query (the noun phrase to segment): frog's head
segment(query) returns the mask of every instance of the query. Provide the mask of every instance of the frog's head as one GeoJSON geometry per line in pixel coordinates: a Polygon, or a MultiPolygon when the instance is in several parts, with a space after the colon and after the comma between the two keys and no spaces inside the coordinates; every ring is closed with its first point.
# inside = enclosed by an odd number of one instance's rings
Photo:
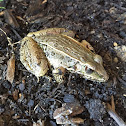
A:
{"type": "Polygon", "coordinates": [[[84,75],[84,77],[90,80],[100,82],[106,82],[109,78],[109,77],[104,68],[103,65],[102,57],[99,55],[95,55],[94,58],[94,62],[89,62],[87,61],[83,66],[82,64],[81,68],[79,72],[84,75]]]}

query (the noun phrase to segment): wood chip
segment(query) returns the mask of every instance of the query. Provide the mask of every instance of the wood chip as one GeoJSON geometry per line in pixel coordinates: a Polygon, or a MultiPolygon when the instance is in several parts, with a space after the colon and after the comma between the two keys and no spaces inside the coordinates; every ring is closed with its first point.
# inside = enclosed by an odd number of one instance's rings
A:
{"type": "Polygon", "coordinates": [[[0,16],[3,16],[4,15],[4,11],[1,11],[0,14],[0,16]]]}
{"type": "Polygon", "coordinates": [[[76,124],[83,124],[84,123],[84,119],[82,119],[77,117],[75,118],[71,118],[71,121],[76,124]]]}
{"type": "Polygon", "coordinates": [[[16,89],[15,89],[12,94],[13,94],[13,97],[15,101],[18,100],[18,92],[20,92],[16,89]]]}
{"type": "Polygon", "coordinates": [[[114,47],[117,47],[119,45],[115,42],[113,43],[114,47]]]}
{"type": "Polygon", "coordinates": [[[9,60],[7,64],[8,65],[7,69],[6,80],[7,80],[12,84],[14,79],[15,67],[15,58],[14,53],[9,60]]]}
{"type": "Polygon", "coordinates": [[[47,2],[47,0],[45,0],[41,3],[43,4],[47,2]]]}
{"type": "Polygon", "coordinates": [[[115,112],[115,107],[114,98],[112,94],[111,99],[111,106],[113,111],[115,112]]]}

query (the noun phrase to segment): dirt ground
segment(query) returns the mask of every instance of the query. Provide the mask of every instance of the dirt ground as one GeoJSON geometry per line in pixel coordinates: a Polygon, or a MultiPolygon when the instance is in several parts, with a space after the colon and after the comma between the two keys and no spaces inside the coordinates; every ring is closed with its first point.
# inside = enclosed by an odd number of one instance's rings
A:
{"type": "MultiPolygon", "coordinates": [[[[85,121],[81,124],[78,123],[79,126],[119,126],[110,116],[107,111],[106,103],[112,104],[111,102],[114,97],[115,110],[119,117],[126,123],[126,62],[125,57],[126,53],[122,53],[123,57],[119,57],[116,52],[115,48],[120,46],[125,45],[126,37],[126,4],[125,0],[30,0],[6,0],[4,1],[0,1],[0,29],[1,27],[0,34],[0,126],[47,126],[59,126],[53,116],[54,111],[58,108],[62,107],[64,103],[72,103],[73,105],[77,102],[82,107],[84,107],[84,111],[79,114],[74,116],[82,119],[85,121]],[[103,59],[104,66],[106,70],[109,75],[109,80],[104,83],[99,83],[90,81],[83,78],[79,75],[75,73],[67,72],[65,82],[59,85],[59,84],[52,80],[53,81],[48,80],[47,78],[41,77],[39,82],[37,82],[37,78],[32,74],[28,72],[20,62],[19,52],[20,44],[14,45],[15,61],[15,74],[14,79],[12,84],[6,80],[7,62],[10,58],[12,54],[12,49],[7,40],[7,36],[11,39],[10,42],[14,43],[20,40],[27,35],[30,31],[37,31],[41,29],[48,28],[52,28],[54,27],[65,28],[72,30],[76,32],[76,37],[80,40],[87,40],[94,48],[97,54],[101,55],[103,59]],[[2,31],[6,32],[6,36],[2,31]]],[[[49,71],[50,78],[52,76],[51,71],[49,71]]]]}

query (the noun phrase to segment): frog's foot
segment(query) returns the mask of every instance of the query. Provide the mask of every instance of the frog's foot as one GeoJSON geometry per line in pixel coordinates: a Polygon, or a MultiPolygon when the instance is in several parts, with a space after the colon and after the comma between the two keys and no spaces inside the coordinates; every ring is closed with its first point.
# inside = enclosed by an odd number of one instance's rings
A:
{"type": "Polygon", "coordinates": [[[52,72],[55,79],[58,83],[60,83],[64,82],[65,76],[64,78],[65,68],[61,67],[54,69],[52,72]]]}
{"type": "Polygon", "coordinates": [[[82,40],[81,43],[82,46],[87,48],[88,49],[93,52],[95,52],[94,49],[90,44],[90,42],[89,44],[86,40],[82,40]]]}

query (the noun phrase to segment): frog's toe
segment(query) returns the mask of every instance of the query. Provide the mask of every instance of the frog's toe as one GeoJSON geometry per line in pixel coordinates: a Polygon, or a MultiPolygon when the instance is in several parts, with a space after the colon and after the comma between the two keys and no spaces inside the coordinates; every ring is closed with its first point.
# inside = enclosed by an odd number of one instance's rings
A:
{"type": "Polygon", "coordinates": [[[65,79],[64,76],[64,75],[53,74],[54,78],[55,78],[56,82],[61,83],[63,83],[65,79]]]}
{"type": "Polygon", "coordinates": [[[56,82],[60,83],[64,82],[65,78],[64,76],[65,70],[65,68],[61,67],[59,68],[57,68],[52,71],[54,77],[56,81],[56,82]]]}

